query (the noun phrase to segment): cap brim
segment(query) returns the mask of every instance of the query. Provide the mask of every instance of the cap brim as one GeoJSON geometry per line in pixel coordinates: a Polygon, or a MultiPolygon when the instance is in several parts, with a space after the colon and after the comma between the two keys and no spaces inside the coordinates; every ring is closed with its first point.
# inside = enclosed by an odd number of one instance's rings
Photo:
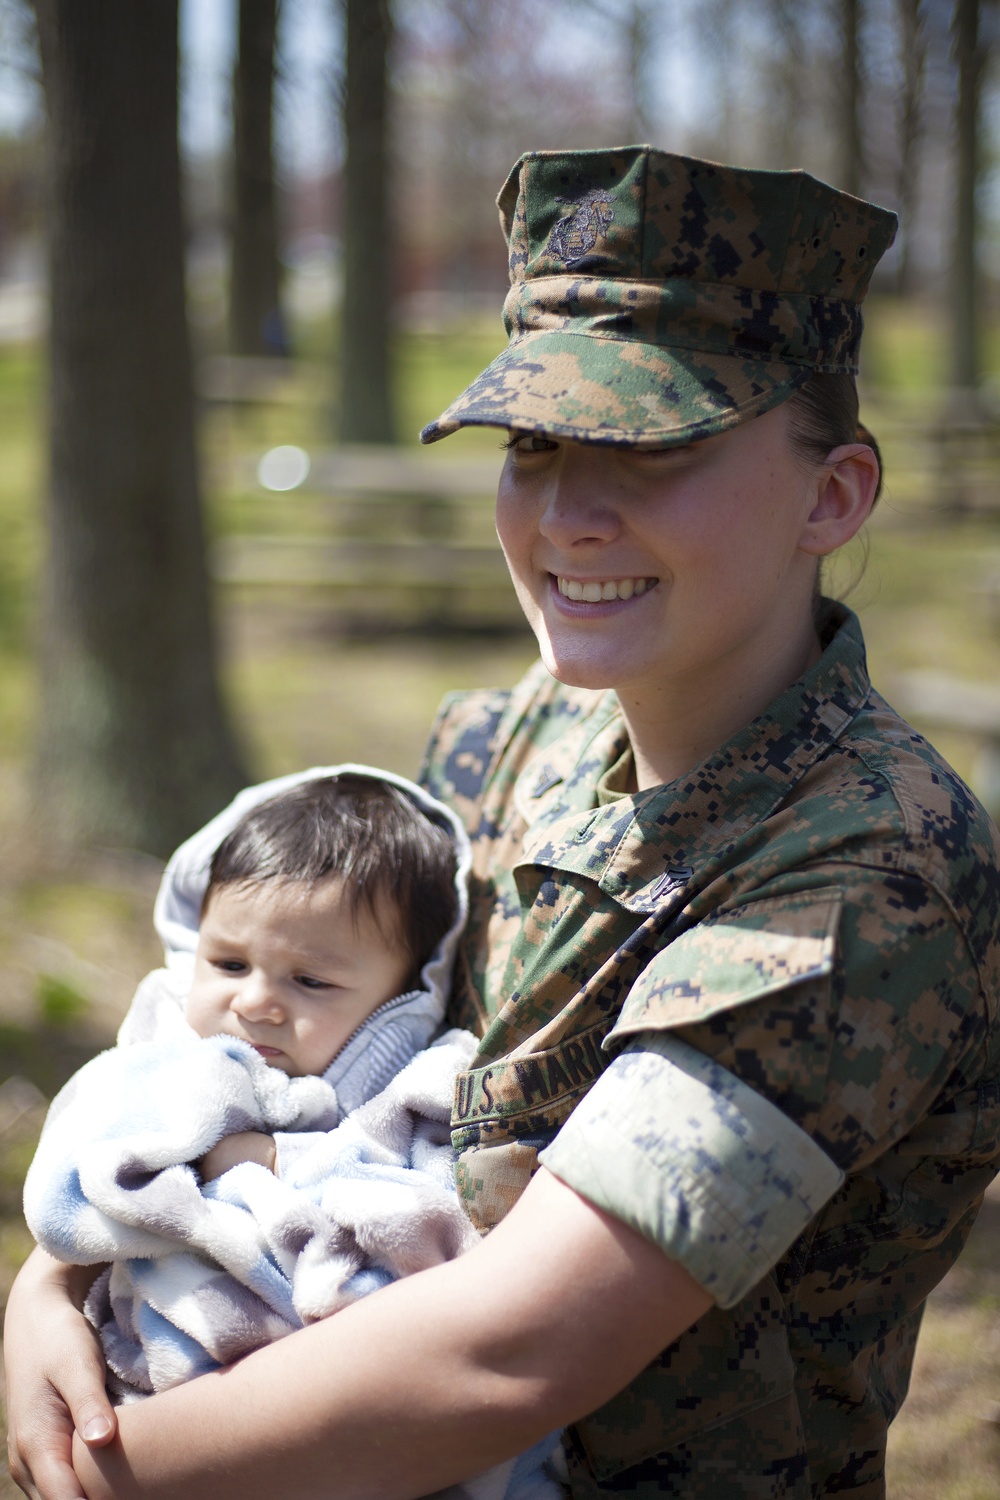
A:
{"type": "Polygon", "coordinates": [[[541,432],[574,440],[642,448],[683,444],[720,433],[779,404],[804,384],[815,371],[812,366],[794,365],[567,332],[539,331],[518,336],[421,436],[422,443],[434,442],[468,425],[541,432]]]}

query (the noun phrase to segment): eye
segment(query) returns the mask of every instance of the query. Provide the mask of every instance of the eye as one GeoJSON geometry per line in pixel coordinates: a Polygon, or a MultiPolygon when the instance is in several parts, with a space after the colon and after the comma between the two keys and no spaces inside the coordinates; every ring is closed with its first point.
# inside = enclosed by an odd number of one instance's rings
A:
{"type": "Polygon", "coordinates": [[[315,991],[330,989],[334,987],[330,982],[307,975],[295,975],[295,982],[305,989],[315,991]]]}
{"type": "Polygon", "coordinates": [[[702,460],[705,456],[705,450],[696,444],[684,443],[658,447],[636,448],[627,452],[627,462],[641,471],[647,469],[655,473],[661,473],[665,468],[671,471],[686,468],[702,460]]]}
{"type": "Polygon", "coordinates": [[[526,455],[554,451],[558,448],[558,443],[540,433],[526,433],[513,430],[502,446],[508,451],[526,455]]]}
{"type": "Polygon", "coordinates": [[[234,958],[230,958],[212,960],[212,966],[221,972],[229,974],[241,974],[247,971],[247,965],[244,961],[234,958]]]}

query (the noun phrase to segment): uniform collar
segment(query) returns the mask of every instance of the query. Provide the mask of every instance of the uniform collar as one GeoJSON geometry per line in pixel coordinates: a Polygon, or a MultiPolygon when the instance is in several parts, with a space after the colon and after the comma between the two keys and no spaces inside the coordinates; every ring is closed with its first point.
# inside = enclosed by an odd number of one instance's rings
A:
{"type": "Polygon", "coordinates": [[[820,660],[762,713],[684,778],[597,807],[596,782],[629,746],[625,726],[613,694],[604,694],[593,711],[530,764],[517,780],[516,802],[528,825],[521,863],[563,870],[597,880],[603,892],[630,910],[647,913],[678,897],[743,834],[769,816],[787,797],[813,764],[835,743],[863,705],[871,689],[858,619],[844,606],[827,602],[824,624],[832,634],[820,660]]]}

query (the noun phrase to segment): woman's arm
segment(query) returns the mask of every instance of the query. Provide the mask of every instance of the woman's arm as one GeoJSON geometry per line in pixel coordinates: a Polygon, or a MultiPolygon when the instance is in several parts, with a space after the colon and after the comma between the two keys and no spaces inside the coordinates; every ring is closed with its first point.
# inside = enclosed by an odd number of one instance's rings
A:
{"type": "Polygon", "coordinates": [[[92,1444],[107,1443],[116,1431],[116,1415],[105,1393],[105,1368],[97,1336],[80,1311],[90,1285],[101,1266],[75,1267],[58,1262],[41,1249],[34,1250],[12,1287],[5,1324],[4,1349],[7,1380],[8,1452],[11,1476],[30,1496],[53,1500],[79,1500],[84,1493],[70,1463],[74,1428],[92,1444]]]}
{"type": "Polygon", "coordinates": [[[167,1500],[320,1500],[411,1500],[502,1461],[543,1435],[601,1405],[711,1306],[711,1299],[682,1269],[634,1231],[591,1205],[542,1169],[509,1217],[470,1254],[396,1284],[229,1367],[120,1412],[120,1440],[96,1452],[75,1441],[74,1462],[89,1500],[128,1500],[137,1495],[167,1500]]]}

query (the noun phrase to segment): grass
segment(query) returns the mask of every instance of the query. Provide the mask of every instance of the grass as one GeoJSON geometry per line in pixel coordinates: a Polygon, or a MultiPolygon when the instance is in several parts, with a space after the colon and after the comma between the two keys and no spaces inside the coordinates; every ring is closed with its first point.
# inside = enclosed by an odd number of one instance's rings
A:
{"type": "Polygon", "coordinates": [[[1000,1262],[1000,1191],[993,1185],[962,1257],[929,1300],[919,1340],[910,1394],[890,1432],[888,1469],[890,1500],[993,1500],[1000,1491],[1000,1262]]]}
{"type": "MultiPolygon", "coordinates": [[[[0,1219],[0,1298],[30,1245],[19,1212],[20,1184],[40,1121],[38,1109],[4,1115],[3,1074],[28,1078],[47,1099],[82,1061],[111,1038],[139,976],[159,960],[149,918],[160,866],[140,856],[95,850],[71,867],[55,866],[31,842],[23,796],[36,698],[30,648],[41,542],[41,365],[34,350],[0,349],[0,784],[0,1219]]],[[[534,653],[527,634],[433,638],[405,634],[378,640],[345,637],[322,591],[227,592],[220,601],[228,694],[260,775],[356,758],[413,775],[435,705],[449,688],[513,683],[534,653]]],[[[865,549],[855,547],[830,570],[830,590],[848,594],[865,627],[873,678],[892,700],[903,672],[927,666],[973,680],[1000,683],[1000,620],[989,580],[1000,575],[1000,512],[950,519],[936,510],[926,448],[915,447],[914,422],[926,422],[940,400],[933,373],[943,367],[942,332],[933,320],[890,302],[873,307],[869,320],[867,413],[885,441],[890,481],[865,549]]],[[[989,1202],[964,1256],[929,1302],[910,1398],[891,1435],[889,1500],[992,1500],[1000,1490],[1000,1296],[1000,1206],[989,1202]]],[[[328,442],[331,402],[321,360],[322,331],[313,330],[310,370],[296,377],[300,399],[240,413],[209,411],[203,433],[210,533],[329,534],[329,504],[306,486],[285,496],[267,496],[252,483],[252,456],[280,442],[315,447],[328,442]]],[[[502,342],[498,324],[401,336],[398,361],[400,430],[411,439],[483,365],[502,342]]],[[[966,737],[931,735],[963,774],[975,775],[977,745],[966,737]]],[[[448,439],[447,454],[495,452],[497,433],[475,432],[448,439]]],[[[992,334],[991,357],[1000,369],[1000,337],[992,334]]],[[[0,1500],[16,1492],[0,1474],[0,1500]]]]}

